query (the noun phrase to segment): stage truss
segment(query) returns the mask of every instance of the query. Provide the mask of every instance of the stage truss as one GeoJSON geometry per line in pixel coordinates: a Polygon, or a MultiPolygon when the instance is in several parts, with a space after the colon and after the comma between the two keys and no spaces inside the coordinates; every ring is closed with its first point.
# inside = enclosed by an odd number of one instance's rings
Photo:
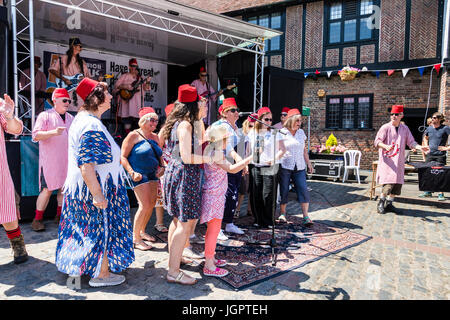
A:
{"type": "MultiPolygon", "coordinates": [[[[63,0],[59,1],[47,0],[39,0],[43,3],[78,10],[105,18],[119,20],[123,22],[146,27],[228,47],[231,49],[225,53],[219,54],[222,56],[228,53],[241,50],[254,53],[255,57],[254,88],[254,99],[253,108],[254,112],[263,105],[263,97],[264,43],[265,39],[261,37],[247,39],[236,35],[208,28],[183,21],[176,16],[170,17],[120,4],[101,0],[63,0]]],[[[31,118],[31,121],[24,122],[24,134],[29,135],[34,127],[35,115],[34,45],[35,40],[33,26],[34,22],[33,15],[33,0],[11,0],[10,5],[13,33],[13,49],[14,97],[16,104],[15,113],[20,119],[31,118]],[[29,79],[29,84],[22,88],[18,87],[20,74],[29,79]],[[18,15],[26,21],[26,25],[22,30],[17,30],[18,15]],[[21,67],[26,60],[29,60],[30,76],[26,75],[21,67]],[[27,100],[21,93],[26,89],[31,92],[31,99],[27,100]],[[26,51],[18,51],[18,42],[26,51]],[[19,8],[20,4],[24,8],[19,8]]]]}

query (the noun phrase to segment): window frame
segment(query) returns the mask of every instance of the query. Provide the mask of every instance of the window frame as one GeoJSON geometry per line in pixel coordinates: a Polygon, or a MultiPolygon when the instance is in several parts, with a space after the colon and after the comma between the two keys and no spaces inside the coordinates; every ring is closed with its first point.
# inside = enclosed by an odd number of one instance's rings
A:
{"type": "Polygon", "coordinates": [[[267,44],[265,47],[265,56],[267,56],[268,62],[268,66],[270,66],[270,57],[280,55],[282,58],[281,66],[283,69],[285,62],[285,41],[286,19],[286,13],[285,9],[281,9],[273,12],[269,11],[263,11],[257,12],[243,16],[242,19],[247,22],[252,23],[248,21],[253,18],[256,18],[258,27],[259,23],[260,17],[268,15],[269,23],[268,29],[269,28],[283,32],[280,36],[280,45],[279,49],[275,50],[270,50],[271,44],[272,39],[267,39],[267,44]],[[280,14],[281,21],[280,28],[272,28],[272,15],[277,15],[275,14],[280,14]]]}
{"type": "Polygon", "coordinates": [[[367,94],[359,94],[337,95],[327,95],[326,100],[326,105],[325,112],[326,110],[325,123],[325,129],[331,130],[348,131],[373,131],[373,117],[374,93],[369,93],[367,94]],[[355,103],[354,107],[354,111],[353,128],[343,128],[343,120],[344,98],[354,98],[355,103]],[[359,98],[363,97],[369,98],[369,113],[368,128],[359,128],[358,124],[359,108],[359,98]],[[329,114],[330,100],[340,98],[339,109],[339,127],[331,127],[330,124],[329,114]]]}
{"type": "MultiPolygon", "coordinates": [[[[347,2],[343,0],[328,0],[326,4],[325,15],[325,23],[324,25],[326,29],[325,36],[326,34],[325,46],[349,46],[366,42],[372,42],[378,40],[378,33],[376,29],[372,29],[372,34],[370,38],[360,39],[361,24],[361,20],[370,17],[373,13],[361,15],[361,8],[362,0],[357,0],[357,14],[345,16],[345,6],[347,2]],[[356,40],[348,41],[344,41],[345,33],[345,22],[356,18],[356,35],[355,33],[356,40]],[[330,42],[330,23],[340,22],[340,42],[330,42]],[[341,17],[338,19],[331,19],[331,8],[334,3],[341,3],[341,17]]],[[[374,6],[379,6],[379,0],[372,0],[374,6]]]]}

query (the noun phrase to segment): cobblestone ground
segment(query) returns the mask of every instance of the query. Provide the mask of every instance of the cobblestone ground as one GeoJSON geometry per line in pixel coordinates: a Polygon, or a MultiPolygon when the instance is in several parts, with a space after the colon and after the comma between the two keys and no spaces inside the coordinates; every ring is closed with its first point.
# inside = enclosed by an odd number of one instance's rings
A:
{"type": "MultiPolygon", "coordinates": [[[[274,299],[285,300],[306,299],[310,300],[345,299],[450,299],[449,271],[450,267],[450,235],[449,230],[450,202],[423,201],[417,197],[419,193],[416,183],[406,184],[396,206],[403,209],[403,214],[392,214],[380,215],[376,213],[376,201],[368,199],[370,172],[365,172],[366,182],[359,185],[355,182],[343,183],[324,180],[311,180],[308,185],[312,188],[310,209],[312,220],[327,222],[374,238],[360,245],[329,256],[282,275],[237,292],[216,278],[202,277],[198,267],[187,267],[185,271],[201,280],[193,288],[166,283],[165,279],[168,257],[166,245],[157,243],[154,250],[146,252],[136,251],[136,261],[123,273],[127,279],[125,283],[116,287],[98,289],[89,287],[88,278],[82,277],[80,290],[69,289],[66,285],[67,276],[59,273],[54,265],[57,231],[57,226],[51,221],[46,221],[47,231],[40,233],[31,232],[31,222],[21,224],[30,258],[25,264],[13,265],[11,250],[5,234],[0,236],[0,299],[73,299],[77,300],[100,299],[161,299],[217,299],[221,300],[274,299]]],[[[300,214],[300,208],[294,200],[288,203],[288,214],[300,214]]],[[[154,225],[153,216],[149,224],[149,233],[154,225]]]]}

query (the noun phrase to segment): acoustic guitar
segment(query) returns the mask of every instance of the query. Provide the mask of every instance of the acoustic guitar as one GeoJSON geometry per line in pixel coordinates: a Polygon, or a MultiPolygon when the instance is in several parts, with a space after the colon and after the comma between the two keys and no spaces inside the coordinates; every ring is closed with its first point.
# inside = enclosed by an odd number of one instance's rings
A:
{"type": "MultiPolygon", "coordinates": [[[[120,97],[125,101],[128,101],[133,98],[133,97],[139,89],[139,86],[143,84],[148,79],[152,77],[150,76],[148,76],[148,77],[135,80],[132,84],[132,90],[122,89],[119,92],[120,97]]],[[[160,72],[161,71],[156,71],[155,73],[154,71],[154,76],[158,75],[160,72]]]]}

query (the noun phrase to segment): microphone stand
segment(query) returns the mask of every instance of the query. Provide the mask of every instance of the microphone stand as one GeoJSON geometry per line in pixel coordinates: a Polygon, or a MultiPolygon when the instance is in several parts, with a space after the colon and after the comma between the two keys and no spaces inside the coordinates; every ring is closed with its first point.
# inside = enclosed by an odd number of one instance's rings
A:
{"type": "MultiPolygon", "coordinates": [[[[278,129],[272,126],[267,124],[253,116],[249,115],[250,118],[258,122],[271,129],[272,134],[273,138],[273,157],[272,170],[271,168],[273,180],[272,201],[272,233],[271,238],[269,242],[271,249],[271,256],[272,266],[276,266],[276,262],[277,256],[275,252],[275,249],[277,246],[275,235],[275,222],[276,200],[276,193],[277,189],[276,180],[276,139],[277,133],[285,134],[278,129]]],[[[257,158],[257,162],[259,162],[259,157],[260,155],[258,151],[256,154],[257,158]]],[[[263,244],[261,243],[250,243],[253,244],[263,244]]],[[[256,142],[255,144],[255,150],[256,148],[256,142]]]]}

